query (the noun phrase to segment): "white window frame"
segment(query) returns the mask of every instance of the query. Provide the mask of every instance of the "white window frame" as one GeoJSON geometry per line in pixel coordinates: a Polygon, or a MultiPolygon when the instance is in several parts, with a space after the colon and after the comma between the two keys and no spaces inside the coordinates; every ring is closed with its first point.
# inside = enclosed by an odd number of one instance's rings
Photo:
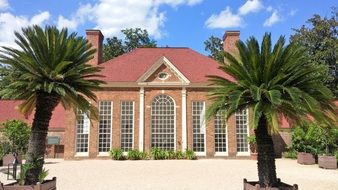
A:
{"type": "MultiPolygon", "coordinates": [[[[135,101],[131,100],[124,100],[120,102],[120,146],[122,150],[122,102],[132,102],[133,110],[132,108],[133,113],[132,122],[132,145],[131,149],[133,150],[134,148],[135,138],[134,140],[135,130],[135,101]]],[[[124,155],[127,155],[127,151],[123,151],[124,155]]]]}
{"type": "MultiPolygon", "coordinates": [[[[88,140],[87,145],[88,143],[87,152],[77,152],[77,141],[78,137],[77,139],[78,132],[77,134],[78,122],[77,124],[78,120],[77,118],[79,114],[79,110],[77,110],[75,117],[76,115],[76,127],[75,131],[76,129],[75,138],[75,157],[87,157],[89,156],[90,142],[90,130],[91,122],[88,116],[90,115],[88,114],[80,113],[83,114],[83,120],[85,120],[85,118],[88,122],[88,140]]],[[[85,121],[82,122],[85,123],[85,121]]]]}
{"type": "MultiPolygon", "coordinates": [[[[170,96],[166,94],[160,94],[163,95],[164,95],[168,97],[172,100],[174,105],[173,104],[174,108],[174,120],[173,118],[174,122],[174,148],[173,150],[177,151],[177,145],[176,140],[177,142],[176,134],[177,136],[176,131],[176,103],[174,99],[170,96]]],[[[150,129],[150,148],[152,148],[152,126],[153,128],[152,123],[152,104],[156,97],[161,96],[159,95],[155,97],[154,98],[152,102],[151,101],[151,105],[150,108],[151,106],[150,118],[151,122],[150,129]]]]}
{"type": "MultiPolygon", "coordinates": [[[[108,149],[112,149],[112,140],[113,124],[113,101],[108,101],[109,100],[105,101],[99,101],[99,110],[100,108],[100,102],[110,102],[111,104],[111,115],[110,130],[110,148],[108,149]]],[[[98,152],[98,156],[100,157],[101,156],[106,157],[104,156],[109,156],[109,152],[98,152]]],[[[97,150],[99,150],[99,126],[100,128],[99,124],[100,125],[98,122],[98,139],[97,150]]]]}
{"type": "MultiPolygon", "coordinates": [[[[228,130],[228,126],[227,121],[223,121],[225,122],[225,126],[226,140],[226,151],[224,152],[217,152],[216,149],[216,143],[215,139],[216,141],[215,135],[216,137],[216,133],[214,133],[214,140],[215,156],[228,156],[229,149],[229,145],[228,130]]],[[[215,117],[214,122],[214,129],[216,132],[215,128],[216,130],[216,124],[215,126],[216,119],[215,117]]],[[[223,123],[222,118],[219,118],[221,119],[221,123],[222,121],[223,123]]],[[[221,113],[219,117],[222,117],[221,113]]]]}
{"type": "MultiPolygon", "coordinates": [[[[203,107],[201,113],[202,111],[202,117],[200,119],[201,121],[199,122],[202,122],[201,129],[203,131],[204,139],[204,151],[202,152],[196,152],[194,153],[198,156],[206,156],[206,150],[207,146],[206,141],[207,136],[206,133],[206,127],[205,114],[206,106],[205,101],[201,100],[194,100],[191,102],[191,106],[192,110],[191,108],[192,118],[192,138],[194,138],[193,127],[193,115],[194,117],[193,113],[194,109],[193,111],[193,102],[201,102],[203,103],[203,107]]],[[[192,151],[194,148],[194,147],[192,147],[192,151]]],[[[195,140],[193,139],[192,139],[193,141],[195,140]]],[[[191,145],[193,146],[193,144],[191,145]]]]}
{"type": "MultiPolygon", "coordinates": [[[[237,149],[237,148],[236,148],[237,156],[250,156],[250,149],[249,142],[247,142],[248,151],[246,152],[238,152],[237,149]]],[[[249,110],[250,109],[246,108],[246,112],[247,122],[246,121],[247,127],[247,135],[248,137],[250,133],[249,128],[249,110]]],[[[235,116],[235,125],[237,125],[236,123],[236,114],[235,116]]],[[[236,147],[237,147],[237,137],[236,139],[236,147]]],[[[235,129],[237,130],[237,126],[234,127],[236,127],[235,129]]],[[[236,138],[237,136],[237,131],[236,132],[236,138]]],[[[236,113],[237,113],[236,111],[235,115],[236,113]]]]}

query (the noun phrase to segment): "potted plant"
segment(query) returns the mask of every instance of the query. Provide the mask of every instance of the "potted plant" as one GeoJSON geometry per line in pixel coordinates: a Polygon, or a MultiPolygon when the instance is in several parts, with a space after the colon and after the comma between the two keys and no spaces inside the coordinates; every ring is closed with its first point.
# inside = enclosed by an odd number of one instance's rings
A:
{"type": "Polygon", "coordinates": [[[37,158],[39,159],[35,159],[33,163],[26,163],[21,165],[21,170],[18,176],[19,176],[16,182],[5,185],[1,184],[2,185],[4,190],[55,190],[56,188],[56,177],[50,180],[45,180],[48,175],[49,171],[44,168],[42,170],[39,174],[38,177],[38,181],[37,183],[33,185],[31,184],[27,184],[26,178],[29,170],[35,169],[40,166],[38,165],[42,162],[39,162],[44,158],[37,158]]]}
{"type": "Polygon", "coordinates": [[[315,157],[313,153],[314,151],[315,153],[311,140],[313,138],[310,138],[312,133],[308,131],[312,131],[311,127],[308,128],[302,125],[300,125],[295,128],[292,135],[292,148],[298,152],[297,155],[297,163],[306,165],[310,165],[315,164],[315,157]]]}
{"type": "Polygon", "coordinates": [[[209,90],[209,97],[212,102],[209,106],[207,112],[207,118],[211,119],[222,110],[227,119],[237,112],[245,112],[247,108],[251,111],[252,119],[251,125],[254,129],[257,143],[258,160],[257,164],[259,181],[249,182],[244,179],[244,190],[254,189],[277,190],[275,189],[292,190],[297,189],[297,186],[288,185],[278,180],[276,170],[274,146],[272,138],[272,134],[278,132],[279,126],[279,116],[283,116],[293,123],[299,123],[306,120],[310,117],[321,122],[329,123],[333,123],[329,115],[336,115],[336,106],[333,102],[334,96],[319,77],[314,77],[310,74],[319,71],[315,65],[307,64],[307,57],[304,50],[298,44],[292,43],[285,45],[285,37],[280,37],[272,48],[271,34],[266,33],[263,38],[262,43],[259,43],[255,37],[251,37],[245,42],[239,40],[236,44],[238,52],[232,54],[224,52],[226,62],[219,62],[219,67],[224,75],[219,75],[209,76],[211,84],[213,88],[209,90]]]}
{"type": "Polygon", "coordinates": [[[320,137],[322,143],[321,144],[323,148],[324,150],[325,148],[324,154],[318,156],[318,163],[319,167],[327,169],[337,169],[337,160],[335,155],[334,154],[337,149],[338,145],[338,130],[335,126],[334,128],[324,128],[320,131],[322,131],[322,134],[318,137],[320,137]]]}
{"type": "Polygon", "coordinates": [[[258,155],[257,151],[257,147],[256,136],[254,135],[249,135],[247,139],[250,146],[251,155],[251,159],[256,160],[257,160],[257,155],[258,155]]]}

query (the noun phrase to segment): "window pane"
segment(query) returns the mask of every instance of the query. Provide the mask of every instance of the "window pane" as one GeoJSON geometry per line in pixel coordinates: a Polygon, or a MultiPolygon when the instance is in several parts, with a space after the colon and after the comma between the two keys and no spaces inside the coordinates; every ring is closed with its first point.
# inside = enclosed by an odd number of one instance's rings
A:
{"type": "Polygon", "coordinates": [[[111,146],[111,138],[112,110],[112,103],[109,101],[100,101],[99,104],[99,144],[98,151],[101,152],[107,152],[110,150],[111,146]]]}
{"type": "Polygon", "coordinates": [[[205,137],[204,110],[205,110],[203,101],[196,101],[192,102],[192,111],[193,139],[193,151],[198,152],[204,152],[205,150],[205,137]]]}
{"type": "Polygon", "coordinates": [[[238,110],[235,114],[236,120],[236,130],[237,148],[237,152],[247,152],[249,151],[247,139],[248,135],[248,122],[247,109],[244,109],[239,111],[238,110]]]}
{"type": "Polygon", "coordinates": [[[88,117],[87,114],[83,113],[82,111],[78,110],[77,112],[76,131],[76,152],[80,152],[78,153],[84,152],[88,152],[88,146],[89,134],[89,130],[90,122],[88,117]]]}
{"type": "Polygon", "coordinates": [[[226,125],[222,112],[216,114],[214,121],[215,131],[215,152],[227,152],[227,146],[226,141],[227,143],[226,134],[227,130],[226,125]]]}
{"type": "Polygon", "coordinates": [[[133,148],[133,142],[134,114],[134,105],[133,101],[122,101],[121,104],[121,148],[125,153],[133,148]]]}
{"type": "Polygon", "coordinates": [[[175,148],[175,106],[173,101],[169,96],[165,95],[159,95],[153,100],[151,110],[151,146],[153,148],[160,148],[166,150],[174,150],[175,148]]]}

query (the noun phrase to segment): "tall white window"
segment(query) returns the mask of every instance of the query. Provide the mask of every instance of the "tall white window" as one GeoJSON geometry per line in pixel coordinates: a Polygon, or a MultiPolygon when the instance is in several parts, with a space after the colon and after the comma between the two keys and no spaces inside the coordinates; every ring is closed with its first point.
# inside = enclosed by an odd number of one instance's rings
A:
{"type": "Polygon", "coordinates": [[[192,114],[193,142],[193,151],[197,152],[198,153],[204,153],[205,151],[205,117],[205,103],[202,101],[193,101],[192,104],[192,114]]]}
{"type": "Polygon", "coordinates": [[[133,140],[134,120],[134,102],[132,101],[122,101],[121,104],[121,148],[125,153],[133,148],[133,140]]]}
{"type": "Polygon", "coordinates": [[[175,104],[172,98],[166,95],[159,95],[153,100],[151,108],[151,148],[160,148],[166,150],[175,150],[175,104]]]}
{"type": "Polygon", "coordinates": [[[226,122],[222,113],[223,112],[218,112],[220,113],[217,113],[214,119],[215,137],[215,150],[216,154],[223,154],[227,152],[227,129],[226,122]]]}
{"type": "Polygon", "coordinates": [[[111,145],[112,117],[112,103],[109,101],[100,101],[99,104],[99,144],[98,149],[99,153],[106,153],[111,149],[111,145]]]}
{"type": "Polygon", "coordinates": [[[238,110],[235,114],[236,120],[236,130],[237,148],[237,152],[240,153],[249,153],[249,147],[248,143],[247,138],[249,134],[248,123],[248,113],[247,109],[243,109],[239,111],[238,110]]]}
{"type": "Polygon", "coordinates": [[[90,120],[89,119],[87,115],[80,110],[77,111],[76,130],[76,153],[88,153],[89,137],[90,120]]]}

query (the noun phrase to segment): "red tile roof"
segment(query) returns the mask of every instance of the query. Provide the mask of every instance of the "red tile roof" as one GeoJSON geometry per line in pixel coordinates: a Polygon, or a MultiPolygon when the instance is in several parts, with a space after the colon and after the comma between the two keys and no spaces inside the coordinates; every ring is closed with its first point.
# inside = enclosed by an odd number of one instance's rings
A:
{"type": "MultiPolygon", "coordinates": [[[[31,125],[33,120],[34,114],[29,115],[31,116],[25,117],[22,113],[21,114],[17,108],[22,102],[23,101],[13,100],[0,100],[0,123],[4,122],[10,119],[18,119],[28,123],[31,125]]],[[[49,128],[52,129],[64,129],[65,125],[64,120],[65,122],[66,113],[62,106],[58,105],[54,111],[51,119],[49,128]]]]}
{"type": "Polygon", "coordinates": [[[189,48],[138,48],[130,52],[117,57],[110,60],[99,65],[104,68],[100,73],[106,77],[101,80],[105,80],[107,82],[135,82],[158,60],[163,56],[167,58],[190,82],[195,83],[203,83],[208,81],[207,75],[214,75],[223,76],[231,80],[233,79],[229,75],[225,75],[223,72],[218,69],[218,63],[214,60],[193,50],[189,48]]]}

